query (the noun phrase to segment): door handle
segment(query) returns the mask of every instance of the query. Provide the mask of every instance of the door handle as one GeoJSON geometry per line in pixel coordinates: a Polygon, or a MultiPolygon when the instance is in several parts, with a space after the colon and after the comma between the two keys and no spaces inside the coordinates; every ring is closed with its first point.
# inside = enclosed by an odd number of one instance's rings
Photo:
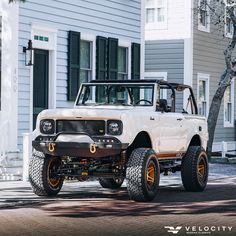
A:
{"type": "Polygon", "coordinates": [[[180,118],[177,118],[177,121],[182,121],[184,119],[180,118]]]}

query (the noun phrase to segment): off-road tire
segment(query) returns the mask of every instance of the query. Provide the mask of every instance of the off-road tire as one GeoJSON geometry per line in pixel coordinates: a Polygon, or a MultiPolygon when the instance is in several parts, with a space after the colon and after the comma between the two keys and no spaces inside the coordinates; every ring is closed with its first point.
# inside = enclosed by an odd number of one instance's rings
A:
{"type": "Polygon", "coordinates": [[[99,178],[99,182],[100,184],[103,188],[114,189],[119,189],[123,183],[124,179],[122,178],[99,178]]]}
{"type": "Polygon", "coordinates": [[[181,174],[183,185],[186,191],[196,192],[200,192],[204,190],[207,184],[208,176],[208,160],[207,155],[205,151],[202,147],[198,146],[190,146],[187,152],[182,161],[181,170],[181,174]]]}
{"type": "Polygon", "coordinates": [[[32,187],[32,189],[35,194],[39,196],[55,196],[58,194],[62,187],[64,179],[63,177],[58,178],[58,180],[55,186],[51,186],[49,180],[48,181],[49,175],[49,171],[48,170],[49,166],[52,161],[61,161],[59,157],[55,157],[46,155],[44,155],[44,153],[34,150],[32,156],[32,158],[30,162],[29,171],[29,180],[32,187]]]}
{"type": "Polygon", "coordinates": [[[131,199],[137,201],[143,202],[146,201],[150,201],[154,199],[158,191],[160,175],[160,169],[158,160],[155,153],[152,149],[148,148],[136,148],[131,154],[128,161],[127,166],[126,172],[127,186],[128,193],[131,199]],[[153,170],[153,175],[152,179],[153,179],[152,185],[149,184],[147,178],[147,171],[149,170],[149,166],[152,166],[153,170]]]}

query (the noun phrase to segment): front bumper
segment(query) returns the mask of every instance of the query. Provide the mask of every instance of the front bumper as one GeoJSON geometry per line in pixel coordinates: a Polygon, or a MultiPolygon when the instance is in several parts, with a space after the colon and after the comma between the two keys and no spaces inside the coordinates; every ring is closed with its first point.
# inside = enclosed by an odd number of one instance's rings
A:
{"type": "Polygon", "coordinates": [[[61,133],[50,139],[48,137],[42,136],[38,136],[32,143],[33,148],[45,154],[56,156],[84,157],[87,158],[87,157],[94,158],[113,156],[119,154],[128,147],[128,144],[121,143],[117,138],[111,137],[105,137],[107,138],[102,137],[100,138],[96,137],[96,138],[92,137],[87,134],[83,133],[79,133],[73,134],[77,136],[81,135],[89,137],[91,141],[87,142],[69,141],[58,141],[61,139],[57,138],[61,135],[68,135],[65,133],[61,133]]]}

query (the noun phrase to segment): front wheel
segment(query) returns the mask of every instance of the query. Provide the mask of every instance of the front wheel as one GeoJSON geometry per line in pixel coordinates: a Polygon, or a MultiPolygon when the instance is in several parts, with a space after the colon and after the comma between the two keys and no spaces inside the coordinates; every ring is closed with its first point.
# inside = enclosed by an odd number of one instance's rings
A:
{"type": "Polygon", "coordinates": [[[207,155],[203,148],[199,146],[190,146],[185,156],[182,161],[181,172],[182,181],[185,189],[188,191],[197,192],[203,191],[205,188],[207,184],[208,178],[208,160],[207,155]]]}
{"type": "Polygon", "coordinates": [[[54,196],[58,194],[62,187],[64,179],[63,177],[58,176],[58,169],[60,168],[61,164],[61,158],[59,157],[48,156],[48,155],[45,156],[42,152],[34,151],[32,157],[32,159],[30,163],[29,172],[29,180],[33,190],[33,192],[39,196],[54,196]]]}
{"type": "Polygon", "coordinates": [[[131,154],[129,160],[127,164],[126,174],[127,182],[127,188],[129,195],[132,200],[139,201],[150,201],[154,199],[157,193],[159,184],[160,174],[159,162],[158,161],[154,151],[149,148],[136,148],[131,154]]]}

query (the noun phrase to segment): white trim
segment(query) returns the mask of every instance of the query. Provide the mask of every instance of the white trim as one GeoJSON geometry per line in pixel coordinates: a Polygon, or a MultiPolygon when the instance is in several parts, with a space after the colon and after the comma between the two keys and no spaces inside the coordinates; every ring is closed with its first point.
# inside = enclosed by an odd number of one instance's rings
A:
{"type": "Polygon", "coordinates": [[[128,49],[128,55],[127,62],[128,62],[127,66],[128,80],[132,79],[131,78],[131,42],[126,41],[122,40],[119,40],[118,43],[118,47],[124,47],[128,49]]]}
{"type": "Polygon", "coordinates": [[[199,73],[197,73],[197,103],[199,106],[199,81],[202,80],[200,81],[205,81],[206,83],[206,117],[208,117],[209,109],[209,90],[210,76],[209,74],[199,73]]]}
{"type": "Polygon", "coordinates": [[[96,37],[95,35],[81,32],[81,40],[90,41],[92,44],[92,74],[91,76],[93,81],[95,79],[96,75],[96,37]]]}
{"type": "MultiPolygon", "coordinates": [[[[57,29],[48,27],[49,26],[40,25],[33,23],[32,22],[31,29],[31,39],[33,43],[33,47],[37,49],[49,50],[49,88],[48,90],[50,94],[50,96],[48,96],[48,105],[49,109],[53,109],[56,108],[56,77],[57,55],[57,29]],[[34,35],[37,34],[41,34],[45,35],[50,38],[48,42],[39,41],[37,40],[34,40],[34,35]]],[[[31,67],[30,70],[30,132],[32,132],[33,116],[33,67],[31,67]]]]}
{"type": "MultiPolygon", "coordinates": [[[[140,48],[140,79],[144,78],[144,72],[145,56],[145,1],[143,0],[141,0],[141,24],[140,31],[141,29],[140,36],[141,38],[140,45],[141,43],[140,48]]],[[[130,75],[131,73],[131,51],[130,53],[130,75]]]]}
{"type": "Polygon", "coordinates": [[[230,128],[234,127],[234,103],[235,105],[234,99],[235,95],[234,97],[234,90],[235,92],[234,88],[235,80],[234,77],[231,81],[230,87],[227,87],[231,89],[231,109],[232,107],[231,114],[231,122],[226,121],[225,118],[226,118],[225,115],[225,95],[224,98],[224,111],[223,109],[224,117],[224,127],[226,128],[230,128]]]}
{"type": "Polygon", "coordinates": [[[167,77],[168,73],[166,72],[160,72],[154,71],[156,72],[145,72],[144,75],[145,79],[146,77],[154,79],[163,78],[163,80],[167,81],[167,77]]]}
{"type": "MultiPolygon", "coordinates": [[[[186,8],[190,11],[188,22],[188,26],[187,31],[188,29],[190,33],[190,37],[184,39],[184,84],[189,85],[192,87],[193,85],[193,11],[191,10],[193,6],[193,2],[188,0],[187,0],[186,4],[186,8]]],[[[187,104],[189,95],[188,91],[184,91],[183,102],[183,104],[187,104]]]]}
{"type": "MultiPolygon", "coordinates": [[[[211,22],[209,8],[207,8],[207,11],[208,13],[206,21],[207,21],[207,25],[205,26],[200,23],[200,10],[198,13],[198,30],[201,31],[205,32],[210,33],[210,26],[211,22]]],[[[202,0],[198,0],[198,9],[200,6],[200,1],[202,0]]],[[[208,4],[210,4],[210,0],[207,0],[208,4]]]]}
{"type": "Polygon", "coordinates": [[[0,14],[2,18],[2,26],[1,65],[1,101],[0,122],[2,129],[0,129],[1,134],[0,143],[4,138],[4,148],[6,152],[17,152],[18,128],[18,67],[19,39],[18,35],[19,31],[19,3],[9,4],[9,0],[5,0],[0,2],[0,14]]]}

